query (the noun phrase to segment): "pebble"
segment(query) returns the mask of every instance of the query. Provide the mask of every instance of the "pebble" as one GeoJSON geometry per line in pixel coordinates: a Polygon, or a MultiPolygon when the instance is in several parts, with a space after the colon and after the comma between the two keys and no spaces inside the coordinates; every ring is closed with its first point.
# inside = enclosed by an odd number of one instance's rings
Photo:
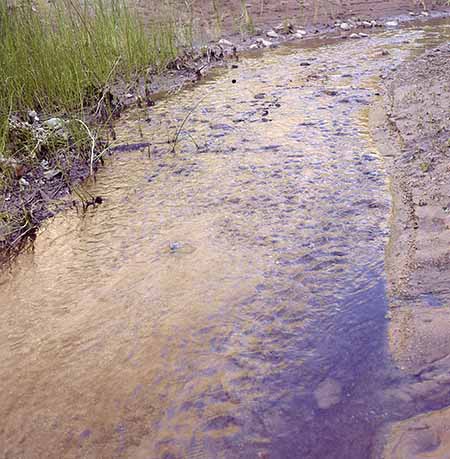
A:
{"type": "Polygon", "coordinates": [[[64,127],[64,121],[60,118],[51,118],[44,122],[44,126],[49,129],[56,130],[60,129],[64,127]]]}
{"type": "Polygon", "coordinates": [[[314,392],[314,396],[318,405],[320,409],[328,409],[340,402],[342,394],[342,388],[341,384],[337,381],[331,378],[328,378],[321,383],[320,383],[314,392]]]}
{"type": "Polygon", "coordinates": [[[266,35],[271,38],[278,38],[279,36],[279,34],[273,30],[269,30],[271,31],[268,31],[266,35]]]}
{"type": "Polygon", "coordinates": [[[225,39],[220,39],[222,40],[219,40],[218,44],[225,47],[232,47],[234,46],[233,43],[225,39]]]}
{"type": "Polygon", "coordinates": [[[386,27],[397,27],[399,26],[399,22],[397,21],[388,21],[385,23],[386,27]]]}
{"type": "Polygon", "coordinates": [[[258,38],[256,42],[257,42],[257,44],[262,46],[265,47],[270,47],[274,44],[273,43],[269,41],[262,38],[258,38]]]}
{"type": "Polygon", "coordinates": [[[33,110],[28,112],[28,117],[30,124],[33,124],[36,120],[38,123],[39,119],[39,118],[36,112],[36,111],[33,110]]]}
{"type": "Polygon", "coordinates": [[[352,29],[350,28],[352,28],[350,24],[343,22],[345,23],[341,23],[339,27],[341,28],[341,30],[347,31],[352,29]]]}

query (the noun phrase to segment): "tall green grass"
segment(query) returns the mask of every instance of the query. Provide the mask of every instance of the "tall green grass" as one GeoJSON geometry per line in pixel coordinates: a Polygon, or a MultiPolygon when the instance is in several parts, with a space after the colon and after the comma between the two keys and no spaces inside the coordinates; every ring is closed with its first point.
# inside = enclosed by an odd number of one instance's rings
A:
{"type": "Polygon", "coordinates": [[[145,28],[135,13],[119,0],[95,0],[82,3],[77,0],[56,0],[49,6],[37,8],[28,0],[9,8],[4,0],[0,2],[0,140],[0,154],[4,153],[7,118],[10,113],[31,109],[48,113],[82,111],[85,104],[116,78],[130,79],[150,66],[156,69],[164,67],[177,54],[175,25],[170,22],[154,24],[145,28]]]}

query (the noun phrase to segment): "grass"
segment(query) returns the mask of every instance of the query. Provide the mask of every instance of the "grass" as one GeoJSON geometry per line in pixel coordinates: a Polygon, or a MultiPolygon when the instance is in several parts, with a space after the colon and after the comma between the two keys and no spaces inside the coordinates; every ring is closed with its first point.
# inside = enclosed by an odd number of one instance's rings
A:
{"type": "Polygon", "coordinates": [[[83,113],[85,107],[100,97],[106,85],[117,78],[131,79],[149,67],[160,69],[176,56],[175,29],[171,23],[154,25],[150,31],[145,30],[137,17],[119,0],[86,2],[91,6],[82,6],[72,0],[58,0],[51,6],[37,11],[32,2],[28,0],[10,9],[5,2],[0,2],[0,155],[15,154],[7,150],[8,118],[12,113],[23,113],[29,110],[47,113],[83,113]]]}
{"type": "Polygon", "coordinates": [[[32,232],[39,220],[38,214],[45,211],[45,200],[35,197],[50,190],[55,196],[60,186],[48,187],[48,183],[57,174],[61,182],[73,189],[73,170],[81,164],[92,174],[95,160],[101,159],[101,144],[98,140],[98,125],[94,126],[95,114],[101,113],[104,122],[111,116],[112,96],[109,88],[119,81],[131,82],[140,77],[163,69],[178,55],[176,25],[172,20],[160,20],[144,27],[139,18],[122,0],[94,0],[87,2],[76,0],[54,0],[49,4],[37,4],[29,0],[16,0],[12,6],[3,0],[0,4],[0,247],[8,248],[23,236],[32,232]],[[63,129],[50,129],[44,121],[52,116],[63,119],[63,129]],[[27,123],[29,111],[35,111],[40,119],[32,123],[27,123]]]}

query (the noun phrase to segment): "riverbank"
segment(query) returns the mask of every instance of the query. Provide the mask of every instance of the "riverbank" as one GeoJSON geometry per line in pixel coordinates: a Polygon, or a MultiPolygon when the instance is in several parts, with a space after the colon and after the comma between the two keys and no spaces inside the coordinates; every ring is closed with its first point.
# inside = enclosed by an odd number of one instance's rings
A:
{"type": "MultiPolygon", "coordinates": [[[[169,59],[160,71],[151,70],[151,79],[147,74],[133,75],[133,82],[119,74],[113,79],[108,75],[101,89],[84,108],[88,113],[85,124],[75,121],[72,113],[56,114],[56,120],[64,122],[71,120],[71,129],[50,129],[50,136],[41,120],[55,119],[55,114],[27,112],[12,116],[13,124],[19,133],[26,134],[25,150],[32,153],[30,157],[8,158],[2,162],[3,186],[0,207],[1,220],[0,233],[0,251],[14,253],[29,236],[33,237],[42,222],[63,208],[73,204],[74,200],[66,198],[72,193],[81,208],[100,203],[101,197],[86,195],[81,184],[87,177],[92,176],[104,155],[108,153],[108,146],[114,145],[114,131],[110,122],[129,106],[147,104],[151,109],[161,93],[174,92],[203,78],[209,69],[218,65],[236,66],[240,53],[267,47],[274,47],[286,41],[303,39],[307,47],[310,40],[322,39],[331,36],[342,38],[362,38],[379,27],[395,27],[402,20],[426,20],[443,10],[436,2],[426,6],[430,10],[424,12],[422,4],[414,7],[408,2],[367,2],[363,4],[342,6],[332,11],[325,5],[316,2],[299,15],[298,2],[287,2],[282,8],[271,3],[258,10],[251,1],[243,12],[238,5],[225,5],[220,16],[220,27],[214,33],[222,38],[209,41],[207,45],[191,49],[180,46],[176,52],[178,57],[169,59]],[[43,134],[52,148],[57,144],[62,143],[50,157],[45,152],[42,158],[36,158],[35,151],[36,144],[41,150],[44,143],[37,133],[43,134]],[[387,16],[404,13],[400,20],[388,21],[387,16]],[[234,12],[239,21],[231,21],[234,12]],[[98,126],[104,127],[101,134],[98,126]]],[[[211,25],[218,16],[205,2],[195,3],[198,8],[191,12],[198,21],[190,25],[204,31],[198,34],[205,40],[212,38],[211,25]]],[[[148,11],[149,2],[139,3],[138,11],[145,11],[144,19],[151,22],[148,11]]],[[[13,132],[10,149],[14,150],[17,139],[13,132]]]]}
{"type": "MultiPolygon", "coordinates": [[[[450,314],[448,310],[450,303],[450,185],[449,178],[450,169],[450,45],[446,44],[401,67],[385,79],[383,101],[371,114],[372,129],[389,172],[393,197],[392,235],[387,251],[387,271],[390,306],[389,348],[394,361],[404,372],[413,377],[413,382],[394,395],[413,403],[415,398],[426,398],[438,405],[448,392],[450,361],[450,314]]],[[[382,458],[422,458],[433,450],[433,458],[448,458],[450,410],[446,409],[426,414],[395,424],[387,433],[387,443],[382,458]]]]}

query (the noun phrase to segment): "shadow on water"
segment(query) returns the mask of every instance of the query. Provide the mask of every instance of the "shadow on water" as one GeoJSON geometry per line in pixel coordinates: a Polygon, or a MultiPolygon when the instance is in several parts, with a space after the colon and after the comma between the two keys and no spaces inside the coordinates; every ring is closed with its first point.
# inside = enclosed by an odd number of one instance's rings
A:
{"type": "Polygon", "coordinates": [[[379,73],[444,38],[449,27],[436,29],[411,29],[379,34],[367,40],[300,50],[284,50],[241,62],[239,67],[162,102],[150,110],[131,111],[116,127],[120,151],[100,173],[92,194],[104,196],[105,204],[81,217],[71,212],[56,217],[38,236],[34,253],[21,255],[11,270],[3,274],[0,319],[2,377],[0,399],[3,415],[0,445],[5,457],[261,458],[370,458],[376,431],[387,422],[406,417],[422,410],[427,402],[406,404],[388,390],[409,382],[392,366],[386,353],[387,306],[383,261],[391,205],[383,164],[368,133],[367,112],[377,93],[379,73]],[[188,118],[175,154],[169,153],[167,144],[197,101],[204,99],[188,118]],[[380,52],[388,47],[392,55],[380,52]]]}

